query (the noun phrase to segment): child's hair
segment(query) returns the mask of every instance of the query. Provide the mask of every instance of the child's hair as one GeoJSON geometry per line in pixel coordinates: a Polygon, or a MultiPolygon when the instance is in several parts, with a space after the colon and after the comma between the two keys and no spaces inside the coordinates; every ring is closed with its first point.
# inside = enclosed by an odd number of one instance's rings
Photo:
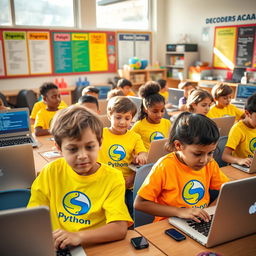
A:
{"type": "Polygon", "coordinates": [[[110,116],[111,115],[115,112],[118,113],[124,113],[131,112],[132,116],[133,117],[134,117],[137,111],[137,108],[135,104],[128,98],[124,96],[118,96],[111,98],[108,102],[107,108],[107,112],[110,116]]]}
{"type": "Polygon", "coordinates": [[[92,86],[89,86],[85,87],[82,91],[82,96],[87,94],[89,92],[97,94],[99,94],[99,89],[94,86],[90,85],[92,86]]]}
{"type": "Polygon", "coordinates": [[[158,79],[160,80],[157,80],[157,82],[160,86],[161,89],[165,88],[166,84],[166,80],[162,79],[158,79]]]}
{"type": "Polygon", "coordinates": [[[216,84],[212,89],[211,92],[214,99],[216,100],[220,97],[229,95],[233,93],[233,92],[232,88],[229,85],[221,83],[220,84],[216,84]]]}
{"type": "Polygon", "coordinates": [[[139,96],[143,99],[142,102],[140,113],[138,119],[141,120],[148,116],[146,112],[145,112],[144,108],[148,108],[153,106],[154,104],[159,103],[163,103],[165,106],[165,100],[163,96],[159,94],[160,90],[160,86],[157,82],[151,81],[150,81],[143,85],[139,88],[139,96]]]}
{"type": "Polygon", "coordinates": [[[256,93],[252,95],[247,99],[247,101],[245,106],[245,110],[246,110],[251,114],[255,112],[256,112],[256,93]]]}
{"type": "Polygon", "coordinates": [[[194,144],[199,145],[209,145],[217,142],[220,136],[219,130],[214,121],[207,117],[203,115],[199,114],[193,114],[189,112],[182,112],[176,119],[174,123],[170,132],[169,141],[167,147],[169,151],[175,151],[174,144],[174,140],[179,140],[182,144],[186,145],[190,145],[194,144]]]}
{"type": "Polygon", "coordinates": [[[117,83],[117,88],[124,88],[126,86],[132,87],[132,83],[128,80],[124,78],[120,79],[119,79],[117,83]]]}
{"type": "Polygon", "coordinates": [[[40,90],[40,95],[45,96],[47,95],[45,94],[47,94],[49,90],[54,89],[58,89],[58,86],[51,82],[46,82],[40,87],[39,92],[40,90]]]}
{"type": "Polygon", "coordinates": [[[87,110],[82,106],[76,105],[72,105],[67,108],[58,111],[54,117],[51,123],[51,127],[50,131],[53,136],[55,141],[60,148],[61,146],[63,138],[70,138],[80,140],[83,132],[85,129],[90,128],[95,134],[100,145],[102,140],[103,125],[99,118],[91,112],[87,110]]]}
{"type": "Polygon", "coordinates": [[[180,89],[184,89],[186,87],[191,86],[195,87],[195,84],[191,82],[187,81],[183,82],[180,82],[178,85],[179,90],[180,89]]]}
{"type": "Polygon", "coordinates": [[[107,96],[107,100],[108,100],[113,97],[118,96],[125,96],[123,91],[120,89],[119,89],[115,88],[117,89],[113,89],[108,92],[107,96]]]}
{"type": "Polygon", "coordinates": [[[193,112],[194,110],[192,104],[197,104],[207,98],[208,98],[212,101],[210,102],[214,102],[214,100],[212,96],[208,91],[201,89],[195,89],[197,90],[193,90],[188,97],[187,102],[187,107],[188,111],[193,112]]]}
{"type": "Polygon", "coordinates": [[[84,95],[80,97],[78,101],[79,104],[88,103],[94,103],[97,107],[98,110],[99,108],[99,104],[97,98],[94,97],[90,95],[84,95]]]}

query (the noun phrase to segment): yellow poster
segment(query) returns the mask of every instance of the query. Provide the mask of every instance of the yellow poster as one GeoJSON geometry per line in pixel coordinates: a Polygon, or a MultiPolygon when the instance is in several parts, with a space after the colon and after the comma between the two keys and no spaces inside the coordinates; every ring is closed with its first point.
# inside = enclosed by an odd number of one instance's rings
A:
{"type": "Polygon", "coordinates": [[[236,38],[237,28],[235,27],[225,27],[221,28],[216,28],[215,31],[215,36],[214,55],[213,66],[216,68],[226,68],[233,69],[235,64],[234,65],[235,57],[235,50],[236,38]]]}
{"type": "Polygon", "coordinates": [[[108,71],[107,49],[106,35],[105,33],[90,33],[89,36],[89,45],[90,67],[90,71],[108,71]]]}

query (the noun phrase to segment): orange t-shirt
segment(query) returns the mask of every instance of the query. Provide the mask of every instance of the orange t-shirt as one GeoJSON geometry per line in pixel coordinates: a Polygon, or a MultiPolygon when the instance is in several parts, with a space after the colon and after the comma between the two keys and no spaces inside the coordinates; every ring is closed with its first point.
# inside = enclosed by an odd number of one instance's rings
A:
{"type": "MultiPolygon", "coordinates": [[[[155,164],[138,192],[138,195],[147,200],[155,202],[159,204],[172,206],[180,208],[183,207],[190,208],[195,207],[204,208],[208,206],[210,199],[209,188],[219,190],[222,184],[230,180],[223,174],[218,165],[213,159],[204,167],[200,170],[194,170],[179,161],[174,152],[163,157],[155,164]]],[[[155,222],[166,218],[164,217],[156,217],[155,222]]]]}

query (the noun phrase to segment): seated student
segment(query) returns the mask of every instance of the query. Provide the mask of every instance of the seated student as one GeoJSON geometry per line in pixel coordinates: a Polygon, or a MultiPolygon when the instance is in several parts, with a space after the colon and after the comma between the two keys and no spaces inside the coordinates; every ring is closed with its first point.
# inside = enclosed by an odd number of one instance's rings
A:
{"type": "Polygon", "coordinates": [[[168,149],[173,152],[163,157],[155,164],[138,192],[134,205],[136,209],[155,216],[155,222],[169,217],[174,216],[181,218],[191,219],[199,223],[201,219],[208,222],[211,217],[202,209],[207,207],[210,201],[209,189],[219,190],[222,184],[228,181],[228,178],[223,174],[218,165],[212,157],[219,138],[219,131],[215,123],[210,119],[203,115],[184,112],[177,117],[170,133],[168,149]]]}
{"type": "Polygon", "coordinates": [[[127,206],[131,216],[133,212],[133,192],[132,190],[135,176],[135,172],[131,170],[128,166],[132,162],[142,165],[146,163],[147,155],[146,150],[144,146],[140,136],[134,132],[128,129],[133,118],[137,111],[136,106],[130,99],[124,96],[117,96],[110,99],[108,103],[107,109],[107,113],[109,118],[111,122],[111,127],[103,129],[103,140],[101,148],[99,152],[98,161],[109,165],[116,168],[122,172],[125,179],[126,187],[126,193],[125,197],[127,206]]]}
{"type": "Polygon", "coordinates": [[[209,112],[210,108],[210,107],[214,101],[213,97],[212,96],[208,91],[200,89],[196,89],[192,91],[188,97],[187,102],[187,107],[188,111],[193,113],[206,115],[209,112]]]}
{"type": "Polygon", "coordinates": [[[228,163],[235,163],[241,165],[246,165],[248,168],[252,162],[252,158],[256,149],[256,143],[255,145],[256,135],[256,93],[248,98],[245,108],[245,119],[238,122],[232,127],[229,133],[228,138],[222,157],[223,160],[228,163]]]}
{"type": "Polygon", "coordinates": [[[126,96],[135,96],[135,94],[132,90],[132,84],[129,80],[122,78],[123,79],[119,79],[117,83],[117,89],[121,89],[123,92],[125,97],[126,96]]]}
{"type": "Polygon", "coordinates": [[[87,95],[89,95],[95,97],[97,100],[99,97],[99,89],[94,86],[90,85],[92,86],[89,86],[85,87],[82,91],[82,96],[87,95]]]}
{"type": "Polygon", "coordinates": [[[52,83],[44,83],[40,88],[40,94],[43,96],[43,100],[47,106],[46,108],[43,108],[37,113],[35,122],[34,126],[35,130],[35,135],[37,136],[41,136],[50,134],[49,130],[52,119],[58,110],[61,109],[59,105],[61,101],[60,94],[56,85],[52,83]]]}
{"type": "Polygon", "coordinates": [[[51,127],[51,132],[54,137],[56,146],[63,156],[63,157],[47,164],[33,183],[31,191],[31,197],[27,207],[44,206],[49,206],[53,230],[54,245],[56,249],[62,249],[68,246],[86,245],[113,241],[123,239],[127,231],[128,221],[131,225],[132,220],[125,205],[124,200],[125,189],[124,180],[121,173],[115,169],[103,164],[97,163],[97,158],[102,140],[102,124],[97,117],[83,107],[76,104],[58,112],[54,118],[51,127]]]}
{"type": "Polygon", "coordinates": [[[160,80],[157,80],[157,82],[160,86],[161,89],[160,90],[159,94],[163,96],[165,99],[165,101],[167,104],[169,96],[167,82],[166,84],[166,80],[162,79],[158,79],[160,80]]]}
{"type": "Polygon", "coordinates": [[[212,118],[217,118],[227,116],[235,116],[237,121],[240,119],[244,118],[244,111],[231,104],[230,104],[232,97],[232,88],[225,84],[221,83],[219,84],[218,84],[213,87],[211,92],[213,97],[215,101],[215,105],[211,108],[207,115],[207,117],[212,118]]]}
{"type": "Polygon", "coordinates": [[[91,110],[97,114],[100,114],[99,108],[99,104],[97,98],[96,98],[93,96],[88,95],[84,95],[80,97],[78,101],[79,104],[91,110]]]}
{"type": "Polygon", "coordinates": [[[193,83],[189,82],[180,82],[178,86],[179,89],[183,89],[184,91],[184,95],[183,97],[179,99],[179,110],[183,111],[187,109],[186,108],[187,99],[191,91],[195,89],[196,87],[193,83]]]}
{"type": "Polygon", "coordinates": [[[9,108],[5,106],[1,98],[0,99],[0,110],[4,110],[9,108]]]}
{"type": "Polygon", "coordinates": [[[115,89],[110,90],[107,95],[107,101],[111,98],[117,96],[125,96],[123,90],[115,88],[115,89]]]}

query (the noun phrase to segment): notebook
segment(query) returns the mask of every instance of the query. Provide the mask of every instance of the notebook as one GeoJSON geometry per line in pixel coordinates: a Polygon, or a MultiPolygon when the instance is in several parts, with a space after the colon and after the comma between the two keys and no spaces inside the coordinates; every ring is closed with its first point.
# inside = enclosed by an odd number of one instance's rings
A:
{"type": "Polygon", "coordinates": [[[29,113],[29,109],[27,108],[16,108],[12,109],[0,110],[0,147],[6,147],[4,146],[23,144],[27,143],[32,144],[33,148],[37,146],[37,142],[36,141],[32,135],[30,125],[29,113]]]}
{"type": "Polygon", "coordinates": [[[169,97],[168,100],[168,104],[172,104],[172,107],[171,108],[167,108],[167,112],[171,112],[179,110],[179,99],[183,97],[184,95],[184,90],[175,88],[168,88],[169,97]]]}
{"type": "Polygon", "coordinates": [[[212,119],[216,124],[220,131],[220,136],[228,136],[229,132],[235,121],[235,116],[226,116],[224,117],[216,118],[212,118],[212,119]]]}
{"type": "Polygon", "coordinates": [[[0,147],[0,190],[19,189],[30,188],[32,183],[36,176],[35,171],[33,151],[31,144],[22,144],[24,145],[19,145],[4,147],[0,147]]]}
{"type": "Polygon", "coordinates": [[[195,240],[207,247],[212,247],[256,232],[256,204],[255,200],[256,190],[256,177],[243,179],[229,182],[222,185],[216,206],[211,207],[204,209],[211,215],[213,215],[209,230],[208,235],[202,226],[208,223],[204,222],[200,223],[200,227],[192,221],[170,216],[169,223],[176,227],[195,240]],[[201,232],[198,231],[194,228],[200,229],[201,232]],[[204,234],[200,233],[204,231],[204,234]]]}
{"type": "Polygon", "coordinates": [[[234,105],[240,108],[244,108],[246,102],[248,98],[249,97],[255,93],[256,93],[256,85],[250,85],[242,84],[238,84],[237,89],[236,87],[236,91],[235,98],[230,102],[234,105]]]}
{"type": "MultiPolygon", "coordinates": [[[[33,256],[31,255],[40,256],[55,256],[56,254],[53,244],[51,223],[50,219],[49,210],[47,207],[36,207],[32,208],[21,208],[12,210],[8,210],[0,211],[0,227],[1,225],[0,234],[1,240],[0,247],[1,255],[12,255],[33,256]]],[[[70,249],[72,256],[86,256],[85,252],[81,246],[70,249]]]]}
{"type": "Polygon", "coordinates": [[[230,165],[244,172],[251,174],[251,173],[255,173],[256,171],[256,154],[255,152],[252,160],[252,163],[250,167],[244,166],[245,165],[232,164],[230,165]]]}
{"type": "MultiPolygon", "coordinates": [[[[168,138],[164,138],[164,139],[155,140],[151,142],[150,147],[148,152],[148,156],[146,164],[154,163],[158,161],[158,159],[167,154],[170,153],[170,152],[165,149],[165,145],[168,141],[168,138]]],[[[131,170],[136,171],[141,167],[141,165],[131,164],[127,166],[131,169],[131,170]]]]}

